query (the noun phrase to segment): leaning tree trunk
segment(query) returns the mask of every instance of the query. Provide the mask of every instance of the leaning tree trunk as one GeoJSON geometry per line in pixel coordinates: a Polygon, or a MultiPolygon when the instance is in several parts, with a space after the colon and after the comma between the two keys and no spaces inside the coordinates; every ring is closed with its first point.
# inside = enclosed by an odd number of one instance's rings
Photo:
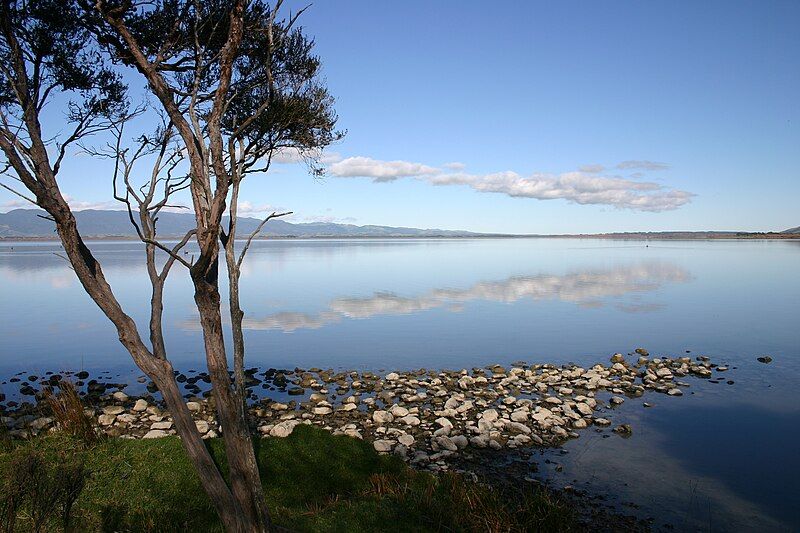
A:
{"type": "Polygon", "coordinates": [[[59,236],[67,256],[85,290],[116,327],[120,341],[130,354],[136,364],[158,387],[175,423],[176,429],[187,455],[198,473],[203,488],[208,495],[227,531],[251,531],[242,522],[241,506],[229,488],[205,445],[175,382],[172,365],[165,359],[157,358],[147,349],[139,335],[134,321],[122,309],[105,279],[101,267],[84,243],[78,231],[74,217],[59,193],[55,191],[56,201],[43,202],[46,211],[54,218],[59,236]]]}
{"type": "Polygon", "coordinates": [[[222,428],[229,468],[230,482],[233,496],[242,510],[242,524],[246,531],[268,531],[272,526],[262,487],[252,439],[243,406],[245,399],[236,390],[230,378],[224,341],[220,309],[220,296],[217,278],[218,272],[218,261],[216,257],[205,270],[202,266],[205,261],[199,261],[191,271],[195,289],[195,301],[199,313],[204,339],[208,370],[212,384],[218,418],[222,428]]]}

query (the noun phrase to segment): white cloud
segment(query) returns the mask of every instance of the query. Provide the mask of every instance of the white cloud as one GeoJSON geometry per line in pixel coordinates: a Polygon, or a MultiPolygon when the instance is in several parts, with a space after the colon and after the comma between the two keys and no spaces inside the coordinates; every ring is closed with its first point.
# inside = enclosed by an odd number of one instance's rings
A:
{"type": "Polygon", "coordinates": [[[347,158],[330,166],[328,171],[335,177],[365,177],[372,178],[374,182],[385,182],[407,177],[417,177],[440,173],[438,169],[423,164],[397,160],[393,161],[383,161],[361,156],[347,158]]]}
{"type": "MultiPolygon", "coordinates": [[[[588,165],[577,171],[558,174],[535,173],[526,177],[512,171],[483,174],[472,174],[464,172],[446,172],[441,169],[409,161],[382,161],[364,157],[350,157],[329,167],[330,174],[339,177],[370,177],[375,182],[386,182],[408,177],[418,178],[438,186],[466,185],[478,192],[505,194],[512,197],[552,200],[559,199],[583,205],[607,205],[622,209],[657,212],[676,209],[690,202],[694,195],[690,192],[667,188],[657,183],[630,180],[617,176],[604,176],[599,174],[606,169],[601,165],[588,165]]],[[[668,168],[667,164],[644,161],[628,161],[620,164],[628,168],[648,168],[652,170],[668,168]]],[[[444,166],[454,167],[452,163],[444,166]]]]}
{"type": "Polygon", "coordinates": [[[456,171],[460,171],[464,170],[467,166],[463,163],[459,162],[449,162],[451,163],[446,163],[442,166],[445,168],[456,171]]]}
{"type": "Polygon", "coordinates": [[[259,217],[267,215],[273,212],[280,212],[285,211],[284,209],[267,204],[254,204],[249,201],[239,201],[237,208],[238,217],[259,217]]]}
{"type": "Polygon", "coordinates": [[[664,163],[645,160],[629,160],[619,163],[615,168],[626,170],[642,170],[651,171],[666,170],[670,168],[670,165],[664,163]]]}
{"type": "Polygon", "coordinates": [[[302,162],[308,158],[320,160],[319,162],[326,165],[335,163],[342,160],[340,154],[333,152],[323,152],[321,153],[317,151],[301,152],[296,148],[284,148],[273,154],[271,162],[278,164],[292,164],[302,162]]]}
{"type": "Polygon", "coordinates": [[[479,192],[501,193],[513,197],[547,200],[561,199],[583,205],[609,205],[617,208],[656,212],[675,209],[689,202],[693,194],[685,191],[667,189],[656,183],[635,181],[619,178],[598,176],[576,171],[557,175],[537,174],[526,177],[510,171],[480,175],[460,173],[433,176],[428,180],[435,185],[467,185],[479,192]]]}

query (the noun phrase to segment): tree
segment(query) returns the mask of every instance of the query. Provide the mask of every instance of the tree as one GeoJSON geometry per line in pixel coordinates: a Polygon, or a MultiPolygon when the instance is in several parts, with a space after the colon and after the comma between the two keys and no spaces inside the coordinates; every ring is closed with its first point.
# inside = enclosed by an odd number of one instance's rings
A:
{"type": "Polygon", "coordinates": [[[313,174],[323,172],[317,162],[321,150],[343,136],[337,131],[332,99],[319,79],[320,60],[312,54],[314,44],[295,23],[302,11],[279,20],[280,0],[272,7],[261,1],[192,0],[122,1],[98,0],[3,0],[0,9],[0,52],[5,59],[0,66],[0,148],[6,159],[4,174],[16,183],[3,186],[44,209],[55,224],[67,257],[85,290],[116,327],[120,340],[139,368],[154,381],[174,419],[176,431],[227,531],[263,531],[271,528],[247,420],[242,318],[238,287],[240,267],[252,242],[272,213],[237,251],[237,209],[241,183],[247,175],[267,170],[276,151],[291,150],[307,161],[313,174]],[[96,133],[113,140],[103,149],[87,147],[87,152],[115,160],[114,196],[125,204],[144,246],[152,288],[148,346],[133,320],[123,311],[91,250],[85,245],[58,182],[59,169],[70,148],[96,133]],[[191,277],[204,340],[204,349],[219,421],[222,427],[229,472],[228,483],[212,460],[181,397],[163,339],[161,319],[163,282],[176,262],[187,269],[191,277]],[[119,68],[130,67],[146,82],[164,121],[158,129],[127,147],[124,125],[146,110],[131,109],[119,68]],[[157,239],[158,213],[183,189],[189,194],[197,226],[177,244],[169,247],[157,239]],[[68,133],[49,138],[42,133],[41,115],[54,94],[69,95],[68,133]],[[229,304],[233,336],[234,373],[231,380],[224,341],[219,276],[221,250],[224,254],[230,283],[229,304]],[[154,164],[142,188],[134,186],[136,164],[148,158],[154,164]],[[190,262],[178,253],[193,238],[199,247],[199,257],[190,262]],[[157,249],[167,255],[163,265],[157,265],[157,249]]]}

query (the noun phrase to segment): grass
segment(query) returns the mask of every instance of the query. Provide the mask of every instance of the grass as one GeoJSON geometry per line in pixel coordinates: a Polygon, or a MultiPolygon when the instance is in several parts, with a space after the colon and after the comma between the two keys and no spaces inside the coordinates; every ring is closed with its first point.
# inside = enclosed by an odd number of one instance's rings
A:
{"type": "MultiPolygon", "coordinates": [[[[295,531],[499,531],[569,531],[575,528],[573,516],[566,506],[542,490],[502,491],[469,481],[456,474],[434,476],[412,470],[395,457],[378,456],[368,443],[308,426],[298,426],[289,438],[257,440],[256,447],[268,502],[276,524],[295,531]]],[[[56,434],[26,442],[5,442],[0,453],[0,472],[5,473],[21,454],[31,452],[59,463],[67,456],[80,461],[89,473],[83,490],[72,508],[70,529],[76,531],[221,531],[221,527],[177,438],[146,440],[107,439],[91,444],[63,434],[56,434]]],[[[17,531],[33,530],[32,513],[18,512],[17,531]]],[[[214,457],[224,469],[223,442],[213,439],[209,444],[214,457]]],[[[53,518],[45,531],[62,530],[61,523],[53,518]]]]}

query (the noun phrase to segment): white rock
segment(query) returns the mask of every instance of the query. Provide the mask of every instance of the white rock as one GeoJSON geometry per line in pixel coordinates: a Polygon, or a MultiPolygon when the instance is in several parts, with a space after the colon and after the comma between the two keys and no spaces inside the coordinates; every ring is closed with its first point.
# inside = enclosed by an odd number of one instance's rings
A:
{"type": "Polygon", "coordinates": [[[408,409],[404,407],[398,405],[394,405],[390,410],[391,414],[396,418],[401,418],[408,415],[409,413],[408,409]]]}
{"type": "Polygon", "coordinates": [[[679,396],[683,395],[683,393],[680,389],[676,388],[671,388],[673,389],[668,390],[667,394],[673,396],[679,396]]]}
{"type": "Polygon", "coordinates": [[[521,410],[516,410],[511,413],[510,417],[512,421],[517,422],[524,422],[528,420],[529,414],[527,411],[521,410]]]}
{"type": "Polygon", "coordinates": [[[385,379],[389,381],[395,381],[400,379],[400,375],[397,373],[393,372],[386,375],[385,379]]]}
{"type": "Polygon", "coordinates": [[[445,429],[450,430],[454,427],[453,426],[452,422],[448,419],[444,417],[440,417],[435,420],[435,423],[439,425],[440,427],[445,429]]]}
{"type": "Polygon", "coordinates": [[[121,391],[117,391],[112,394],[112,396],[116,401],[123,402],[127,401],[129,399],[128,395],[121,391]]]}
{"type": "Polygon", "coordinates": [[[390,412],[383,410],[378,410],[374,412],[372,417],[373,421],[379,424],[384,424],[392,422],[394,420],[394,416],[390,412]]]}
{"type": "Polygon", "coordinates": [[[487,409],[481,414],[481,418],[487,421],[487,422],[491,422],[498,419],[499,415],[497,411],[494,409],[487,409]]]}
{"type": "Polygon", "coordinates": [[[398,442],[403,445],[406,446],[411,446],[415,441],[414,437],[408,434],[404,434],[398,437],[398,442]]]}
{"type": "Polygon", "coordinates": [[[143,399],[138,399],[132,409],[133,411],[138,412],[143,412],[147,410],[148,406],[149,406],[147,401],[143,399]]]}
{"type": "Polygon", "coordinates": [[[420,420],[417,416],[412,415],[408,415],[404,417],[399,420],[408,426],[416,426],[420,425],[421,421],[420,420]]]}
{"type": "Polygon", "coordinates": [[[288,437],[292,433],[294,429],[300,422],[296,420],[286,420],[275,425],[270,431],[270,436],[275,437],[281,438],[288,437]]]}
{"type": "Polygon", "coordinates": [[[173,425],[171,421],[163,421],[161,422],[156,422],[152,424],[150,429],[153,430],[166,430],[171,429],[173,425]]]}
{"type": "Polygon", "coordinates": [[[208,422],[204,420],[199,420],[195,422],[196,427],[201,434],[205,434],[210,430],[210,426],[208,422]]]}
{"type": "Polygon", "coordinates": [[[200,412],[202,409],[201,403],[197,402],[187,402],[187,408],[192,412],[200,412]]]}
{"type": "Polygon", "coordinates": [[[124,412],[124,408],[121,406],[107,406],[103,408],[103,413],[109,415],[116,415],[120,414],[124,412]]]}
{"type": "Polygon", "coordinates": [[[165,431],[156,429],[150,431],[142,437],[145,439],[151,439],[160,438],[168,436],[168,435],[165,431]]]}
{"type": "Polygon", "coordinates": [[[315,407],[312,412],[316,415],[321,415],[319,416],[327,415],[333,412],[331,408],[326,406],[323,406],[319,407],[315,407]]]}
{"type": "Polygon", "coordinates": [[[100,425],[105,426],[109,426],[113,424],[116,420],[116,415],[107,414],[103,414],[98,417],[98,421],[100,425]]]}
{"type": "Polygon", "coordinates": [[[378,452],[386,453],[392,450],[393,441],[386,440],[380,439],[382,440],[377,440],[373,442],[374,449],[378,452]]]}

